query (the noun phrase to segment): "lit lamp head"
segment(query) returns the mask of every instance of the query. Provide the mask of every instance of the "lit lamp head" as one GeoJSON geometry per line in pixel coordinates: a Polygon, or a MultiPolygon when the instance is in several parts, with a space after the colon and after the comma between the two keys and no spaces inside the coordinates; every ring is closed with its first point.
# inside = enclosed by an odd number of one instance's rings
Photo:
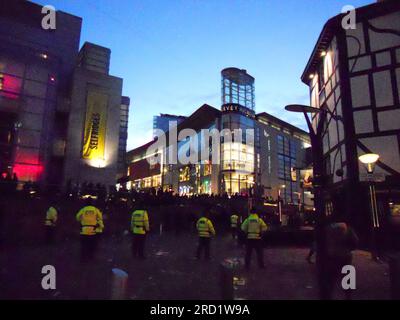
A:
{"type": "Polygon", "coordinates": [[[359,156],[359,161],[364,164],[369,174],[372,174],[374,170],[375,164],[378,160],[379,159],[379,155],[378,154],[369,153],[359,156]]]}

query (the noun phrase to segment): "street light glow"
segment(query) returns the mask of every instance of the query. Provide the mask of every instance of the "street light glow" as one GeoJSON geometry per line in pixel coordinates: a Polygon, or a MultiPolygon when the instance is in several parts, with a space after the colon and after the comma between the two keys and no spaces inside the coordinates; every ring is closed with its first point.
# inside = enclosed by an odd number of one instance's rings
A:
{"type": "Polygon", "coordinates": [[[377,162],[379,158],[379,155],[377,154],[370,153],[366,154],[359,156],[359,161],[364,164],[373,164],[377,162]]]}
{"type": "Polygon", "coordinates": [[[369,153],[359,156],[359,161],[365,165],[366,165],[367,171],[369,174],[373,173],[375,163],[377,162],[380,156],[377,154],[372,153],[369,153]]]}

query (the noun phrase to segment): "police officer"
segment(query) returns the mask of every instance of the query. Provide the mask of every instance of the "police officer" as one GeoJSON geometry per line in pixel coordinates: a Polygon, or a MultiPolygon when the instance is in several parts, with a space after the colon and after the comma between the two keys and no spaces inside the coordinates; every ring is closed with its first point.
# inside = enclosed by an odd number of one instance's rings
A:
{"type": "Polygon", "coordinates": [[[210,242],[211,236],[215,236],[216,233],[213,225],[210,219],[208,218],[209,214],[208,213],[206,214],[201,216],[199,220],[197,221],[196,226],[198,233],[199,239],[198,246],[196,254],[196,258],[199,259],[203,250],[205,253],[205,259],[208,260],[210,259],[210,242]]]}
{"type": "Polygon", "coordinates": [[[235,239],[238,237],[238,230],[239,216],[236,214],[232,214],[230,218],[231,228],[232,238],[235,239]]]}
{"type": "Polygon", "coordinates": [[[96,207],[92,203],[92,199],[89,197],[86,202],[86,206],[85,206],[77,213],[76,217],[77,221],[81,223],[81,230],[80,234],[81,240],[81,261],[85,262],[91,260],[93,257],[97,248],[97,234],[102,232],[104,228],[103,219],[101,211],[96,207]]]}
{"type": "Polygon", "coordinates": [[[46,244],[50,244],[54,243],[55,231],[56,224],[58,219],[58,212],[55,206],[50,206],[47,211],[46,214],[45,223],[44,221],[45,229],[45,242],[46,244]]]}
{"type": "Polygon", "coordinates": [[[264,221],[260,218],[256,212],[255,208],[252,208],[251,212],[247,219],[243,223],[241,227],[242,231],[247,235],[246,244],[246,248],[245,263],[246,269],[250,268],[251,257],[253,249],[256,251],[257,256],[258,264],[260,268],[264,268],[263,251],[263,244],[261,239],[262,233],[266,231],[267,227],[264,221]]]}
{"type": "Polygon", "coordinates": [[[149,225],[149,221],[148,212],[143,209],[137,209],[132,212],[131,220],[132,242],[132,257],[139,257],[143,259],[145,258],[144,251],[146,235],[150,230],[149,225]]]}

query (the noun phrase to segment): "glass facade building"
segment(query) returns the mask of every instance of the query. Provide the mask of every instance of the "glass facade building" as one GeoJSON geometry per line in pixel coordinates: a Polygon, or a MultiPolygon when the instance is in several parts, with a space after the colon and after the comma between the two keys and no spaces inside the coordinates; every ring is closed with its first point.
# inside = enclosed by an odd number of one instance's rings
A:
{"type": "Polygon", "coordinates": [[[170,122],[172,126],[174,122],[176,126],[177,125],[183,121],[186,117],[177,115],[163,114],[159,114],[161,115],[155,116],[153,118],[153,126],[154,136],[156,136],[156,130],[161,130],[165,132],[169,131],[170,122]]]}
{"type": "Polygon", "coordinates": [[[255,159],[254,136],[254,131],[255,127],[253,119],[237,112],[227,112],[222,114],[222,130],[228,130],[231,135],[228,140],[226,136],[223,136],[221,147],[221,166],[223,190],[229,194],[244,193],[248,193],[250,189],[254,186],[255,180],[255,159]],[[234,138],[234,130],[241,130],[239,132],[242,136],[234,138]]]}
{"type": "MultiPolygon", "coordinates": [[[[280,187],[284,184],[286,188],[281,195],[285,202],[293,203],[297,200],[296,193],[299,189],[300,181],[296,180],[291,173],[293,168],[300,168],[305,166],[305,159],[306,149],[309,145],[309,138],[308,133],[266,113],[256,114],[254,110],[254,78],[247,74],[245,70],[234,68],[227,68],[222,71],[222,108],[218,110],[208,105],[204,105],[180,123],[177,128],[177,134],[185,129],[191,129],[199,150],[204,151],[209,155],[207,159],[194,158],[194,162],[171,164],[164,164],[154,171],[146,159],[145,151],[154,141],[127,153],[131,184],[135,186],[142,186],[144,181],[149,181],[148,186],[172,191],[182,195],[187,195],[207,193],[232,195],[237,194],[248,195],[257,192],[262,195],[277,198],[280,187]],[[208,141],[204,138],[202,130],[210,133],[216,130],[218,134],[217,143],[208,141]],[[216,152],[218,162],[212,157],[216,152]]],[[[177,142],[176,154],[178,159],[195,155],[190,146],[190,139],[187,137],[177,142]]],[[[173,150],[172,145],[167,145],[164,151],[160,151],[164,156],[173,150]]]]}

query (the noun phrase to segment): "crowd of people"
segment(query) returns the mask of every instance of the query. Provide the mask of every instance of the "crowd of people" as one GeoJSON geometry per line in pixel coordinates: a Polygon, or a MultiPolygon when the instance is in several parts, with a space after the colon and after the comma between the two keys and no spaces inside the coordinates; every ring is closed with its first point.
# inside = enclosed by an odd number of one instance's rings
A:
{"type": "MultiPolygon", "coordinates": [[[[50,245],[56,245],[72,235],[79,235],[81,240],[81,261],[84,262],[92,259],[96,250],[98,238],[110,236],[121,237],[127,230],[132,236],[132,257],[145,258],[145,241],[147,232],[157,230],[178,235],[183,232],[198,233],[198,247],[193,253],[199,260],[203,254],[206,260],[210,258],[210,243],[217,230],[219,234],[231,233],[234,240],[245,247],[245,266],[249,269],[252,251],[256,251],[258,267],[264,268],[263,241],[263,234],[276,223],[277,215],[274,211],[268,212],[262,204],[250,199],[246,196],[236,195],[229,197],[225,195],[220,196],[212,195],[180,196],[158,190],[143,192],[109,189],[107,193],[105,186],[84,184],[78,189],[67,189],[65,193],[55,192],[50,188],[42,190],[30,184],[19,190],[8,185],[0,195],[0,244],[21,243],[25,241],[50,245]]],[[[355,246],[355,237],[352,230],[342,224],[338,227],[340,237],[332,247],[337,246],[341,251],[338,255],[334,248],[330,262],[332,279],[338,275],[339,266],[341,262],[351,263],[351,251],[355,246]],[[347,244],[345,238],[351,238],[351,244],[347,244]]]]}

